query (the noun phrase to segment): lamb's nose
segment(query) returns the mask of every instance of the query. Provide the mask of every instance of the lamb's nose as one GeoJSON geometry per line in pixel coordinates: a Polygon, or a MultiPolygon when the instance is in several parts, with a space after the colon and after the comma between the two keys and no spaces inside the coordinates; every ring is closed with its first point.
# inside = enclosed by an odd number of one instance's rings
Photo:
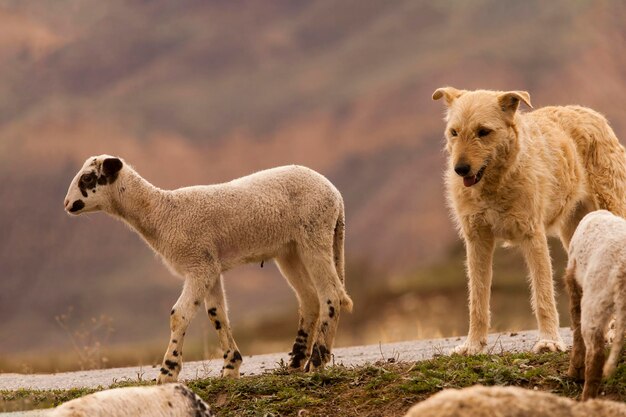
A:
{"type": "Polygon", "coordinates": [[[471,168],[469,164],[461,163],[460,163],[455,166],[454,171],[460,176],[464,177],[470,173],[471,168]]]}
{"type": "Polygon", "coordinates": [[[69,199],[65,199],[64,202],[64,208],[65,208],[67,207],[69,203],[69,199]]]}

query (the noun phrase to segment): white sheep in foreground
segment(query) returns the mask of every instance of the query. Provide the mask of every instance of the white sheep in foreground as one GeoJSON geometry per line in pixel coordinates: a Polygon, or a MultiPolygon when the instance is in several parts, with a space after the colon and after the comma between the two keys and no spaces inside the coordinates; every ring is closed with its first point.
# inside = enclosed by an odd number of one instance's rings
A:
{"type": "Polygon", "coordinates": [[[605,400],[592,400],[584,402],[578,402],[574,400],[545,392],[529,390],[517,387],[495,387],[475,386],[463,389],[447,389],[413,406],[404,417],[593,417],[624,417],[626,413],[626,404],[605,400]]]}
{"type": "Polygon", "coordinates": [[[94,393],[62,404],[45,415],[49,417],[124,417],[129,416],[140,417],[209,417],[214,416],[205,402],[188,388],[181,384],[167,384],[158,386],[117,388],[94,393]]]}
{"type": "Polygon", "coordinates": [[[344,206],[341,194],[326,178],[312,170],[301,166],[287,166],[266,170],[222,184],[190,187],[164,191],[149,183],[121,159],[106,155],[88,158],[71,183],[65,201],[66,212],[77,214],[101,210],[124,221],[139,233],[175,274],[184,278],[183,290],[170,315],[171,336],[158,379],[158,383],[175,382],[182,367],[182,351],[185,332],[201,301],[205,303],[207,313],[217,331],[224,359],[223,376],[238,377],[242,358],[233,338],[228,318],[221,273],[239,265],[275,259],[283,275],[294,289],[300,304],[299,330],[291,352],[290,368],[314,370],[329,362],[341,307],[351,312],[352,302],[344,287],[344,206]]]}
{"type": "Polygon", "coordinates": [[[565,280],[570,297],[571,316],[574,340],[568,372],[570,376],[585,380],[582,398],[587,399],[597,396],[603,373],[606,378],[614,372],[623,348],[626,317],[626,220],[604,210],[598,210],[585,216],[575,231],[569,247],[569,257],[565,280]],[[604,351],[605,341],[604,336],[613,312],[615,316],[615,325],[611,351],[606,362],[604,351]]]}

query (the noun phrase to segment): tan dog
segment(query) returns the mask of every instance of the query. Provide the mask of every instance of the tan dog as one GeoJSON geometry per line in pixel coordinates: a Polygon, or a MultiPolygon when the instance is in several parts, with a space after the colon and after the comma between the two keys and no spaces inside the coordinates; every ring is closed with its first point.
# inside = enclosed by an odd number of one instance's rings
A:
{"type": "Polygon", "coordinates": [[[593,110],[577,106],[545,107],[526,114],[518,112],[520,100],[531,107],[529,93],[522,91],[501,92],[480,90],[468,91],[448,87],[438,89],[433,94],[434,101],[444,97],[447,107],[446,132],[449,167],[446,174],[447,196],[466,247],[469,282],[470,326],[467,340],[453,351],[462,354],[476,354],[484,349],[490,322],[489,305],[493,254],[496,240],[520,247],[528,265],[532,292],[532,306],[538,322],[540,338],[532,350],[566,350],[558,332],[559,324],[553,288],[551,261],[546,236],[559,236],[566,250],[579,222],[587,212],[604,208],[620,216],[626,216],[626,153],[604,117],[593,110]]]}

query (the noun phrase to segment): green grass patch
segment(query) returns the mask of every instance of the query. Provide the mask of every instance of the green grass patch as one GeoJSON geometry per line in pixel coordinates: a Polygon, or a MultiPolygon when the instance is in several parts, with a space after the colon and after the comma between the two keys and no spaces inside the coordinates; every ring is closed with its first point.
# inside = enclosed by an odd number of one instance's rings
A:
{"type": "MultiPolygon", "coordinates": [[[[210,404],[218,416],[262,416],[267,415],[296,416],[300,410],[307,410],[312,415],[402,416],[411,405],[445,388],[461,388],[477,384],[488,385],[513,385],[546,391],[577,399],[583,386],[566,376],[569,359],[567,353],[549,353],[536,355],[529,353],[506,353],[498,355],[479,355],[471,357],[454,356],[443,356],[420,362],[379,363],[351,368],[336,366],[315,374],[289,373],[285,367],[257,376],[249,376],[236,380],[216,378],[201,379],[188,382],[188,386],[210,404]]],[[[42,408],[52,406],[96,391],[79,389],[64,391],[34,391],[22,390],[10,392],[0,392],[0,410],[16,409],[15,404],[27,405],[31,408],[42,408]]],[[[626,401],[626,364],[623,360],[614,376],[604,383],[603,397],[619,401],[626,401]]],[[[143,381],[124,381],[113,386],[143,385],[152,383],[143,381]]]]}

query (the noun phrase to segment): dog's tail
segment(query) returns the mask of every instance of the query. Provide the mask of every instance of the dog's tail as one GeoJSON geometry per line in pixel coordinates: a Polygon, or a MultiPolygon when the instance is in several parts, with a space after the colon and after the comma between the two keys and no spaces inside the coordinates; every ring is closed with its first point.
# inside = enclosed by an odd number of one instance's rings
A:
{"type": "Polygon", "coordinates": [[[571,133],[575,143],[579,156],[583,162],[587,173],[586,177],[597,205],[597,209],[604,209],[610,211],[616,215],[626,218],[626,151],[622,145],[606,119],[600,114],[590,109],[578,107],[570,114],[565,115],[575,117],[574,127],[583,123],[586,129],[577,129],[571,133]]]}
{"type": "Polygon", "coordinates": [[[615,308],[615,331],[610,353],[604,365],[603,372],[604,377],[608,377],[613,374],[620,358],[622,349],[624,345],[624,338],[626,335],[626,300],[624,296],[626,293],[626,263],[622,263],[622,268],[619,269],[615,278],[613,292],[615,308]]]}

